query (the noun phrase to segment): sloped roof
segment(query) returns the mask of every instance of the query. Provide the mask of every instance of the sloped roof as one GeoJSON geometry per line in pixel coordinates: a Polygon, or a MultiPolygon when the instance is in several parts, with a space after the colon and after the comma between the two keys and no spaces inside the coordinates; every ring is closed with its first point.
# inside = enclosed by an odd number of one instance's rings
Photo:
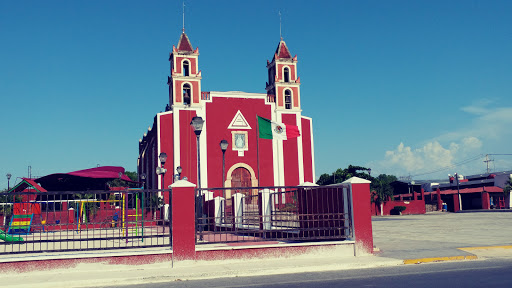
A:
{"type": "Polygon", "coordinates": [[[284,40],[281,40],[279,43],[275,53],[279,58],[291,59],[292,57],[290,52],[284,40]]]}
{"type": "Polygon", "coordinates": [[[133,182],[128,176],[124,174],[125,170],[123,167],[111,166],[103,166],[99,167],[93,168],[66,173],[57,173],[44,176],[34,180],[49,191],[72,191],[95,190],[107,190],[106,183],[109,181],[116,179],[120,179],[128,182],[133,182]]]}
{"type": "Polygon", "coordinates": [[[177,49],[179,52],[193,52],[193,48],[191,43],[188,37],[185,32],[183,32],[180,37],[178,44],[177,49]]]}
{"type": "Polygon", "coordinates": [[[26,178],[22,178],[22,181],[17,185],[8,191],[9,192],[21,192],[28,188],[32,188],[34,189],[38,192],[47,192],[47,190],[42,187],[38,184],[32,179],[26,178]]]}

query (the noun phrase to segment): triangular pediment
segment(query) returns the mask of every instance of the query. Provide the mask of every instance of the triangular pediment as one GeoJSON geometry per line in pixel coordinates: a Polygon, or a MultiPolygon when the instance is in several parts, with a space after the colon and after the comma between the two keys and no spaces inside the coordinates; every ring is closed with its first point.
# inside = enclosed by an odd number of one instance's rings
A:
{"type": "Polygon", "coordinates": [[[252,129],[243,115],[239,109],[228,127],[228,129],[252,129]]]}

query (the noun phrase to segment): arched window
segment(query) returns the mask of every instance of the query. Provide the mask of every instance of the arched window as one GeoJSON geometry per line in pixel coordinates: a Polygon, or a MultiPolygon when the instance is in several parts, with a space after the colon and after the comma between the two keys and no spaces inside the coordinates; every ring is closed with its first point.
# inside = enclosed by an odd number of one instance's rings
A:
{"type": "Polygon", "coordinates": [[[290,82],[290,72],[288,67],[285,67],[284,70],[284,82],[290,82]]]}
{"type": "Polygon", "coordinates": [[[183,61],[183,76],[189,76],[190,74],[190,66],[189,61],[185,61],[187,60],[183,61]]]}
{"type": "Polygon", "coordinates": [[[186,105],[190,105],[191,101],[191,89],[189,84],[184,84],[183,87],[183,103],[186,105]]]}
{"type": "Polygon", "coordinates": [[[285,95],[284,93],[285,99],[284,99],[285,101],[285,109],[292,109],[292,98],[291,91],[287,89],[286,91],[285,89],[285,95]]]}

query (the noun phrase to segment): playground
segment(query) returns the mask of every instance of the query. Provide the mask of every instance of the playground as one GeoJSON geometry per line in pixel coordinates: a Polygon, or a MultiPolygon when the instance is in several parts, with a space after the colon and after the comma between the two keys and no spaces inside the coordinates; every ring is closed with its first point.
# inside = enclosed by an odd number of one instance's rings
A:
{"type": "Polygon", "coordinates": [[[0,254],[98,249],[120,249],[132,247],[156,247],[169,245],[169,228],[161,218],[163,208],[161,204],[161,193],[148,191],[143,192],[139,189],[128,189],[118,191],[58,193],[44,192],[20,193],[2,195],[4,200],[0,202],[0,254]]]}

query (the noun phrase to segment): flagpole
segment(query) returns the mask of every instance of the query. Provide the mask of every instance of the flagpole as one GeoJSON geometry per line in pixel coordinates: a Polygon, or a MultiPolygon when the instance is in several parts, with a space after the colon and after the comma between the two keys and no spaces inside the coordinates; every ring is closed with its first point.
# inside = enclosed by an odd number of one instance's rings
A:
{"type": "Polygon", "coordinates": [[[256,119],[257,135],[257,169],[258,177],[257,175],[258,183],[258,187],[260,187],[260,167],[259,150],[259,122],[258,115],[256,115],[256,119]]]}

